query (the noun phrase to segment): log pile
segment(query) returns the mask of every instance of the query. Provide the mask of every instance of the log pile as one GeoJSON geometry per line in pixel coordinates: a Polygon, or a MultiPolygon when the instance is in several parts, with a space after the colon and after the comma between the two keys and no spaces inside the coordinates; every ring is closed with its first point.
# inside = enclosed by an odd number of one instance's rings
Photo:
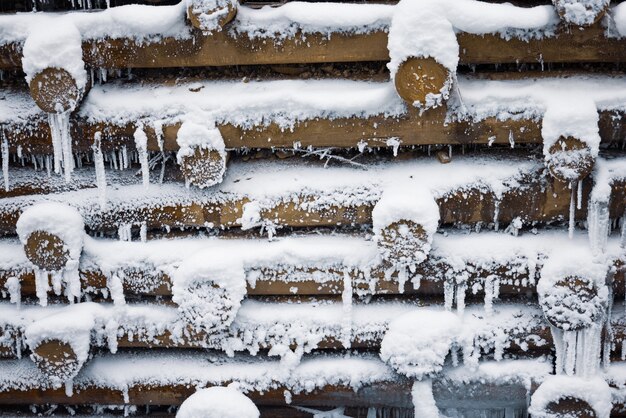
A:
{"type": "Polygon", "coordinates": [[[48,0],[26,0],[0,4],[0,415],[38,416],[149,415],[188,417],[442,417],[605,417],[626,415],[626,75],[626,3],[591,0],[516,1],[418,0],[317,3],[220,0],[48,0]]]}

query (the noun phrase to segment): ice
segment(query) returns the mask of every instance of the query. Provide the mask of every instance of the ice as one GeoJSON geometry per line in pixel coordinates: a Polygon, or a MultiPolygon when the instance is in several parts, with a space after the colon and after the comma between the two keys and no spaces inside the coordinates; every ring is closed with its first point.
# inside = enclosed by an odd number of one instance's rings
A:
{"type": "Polygon", "coordinates": [[[143,129],[143,126],[139,126],[134,133],[134,139],[136,148],[139,155],[139,161],[141,165],[142,181],[144,188],[148,188],[149,184],[149,169],[148,158],[147,141],[147,137],[143,129]]]}
{"type": "Polygon", "coordinates": [[[95,134],[93,148],[93,157],[96,176],[96,183],[98,190],[98,198],[101,210],[103,211],[106,209],[107,199],[106,193],[107,185],[103,155],[101,148],[101,138],[102,134],[98,130],[95,134]]]}
{"type": "Polygon", "coordinates": [[[9,149],[7,139],[1,134],[2,138],[1,148],[2,164],[2,168],[4,183],[4,189],[8,192],[10,188],[9,177],[9,149]]]}
{"type": "Polygon", "coordinates": [[[70,116],[67,111],[66,113],[54,113],[48,115],[52,139],[54,159],[54,170],[59,175],[63,169],[66,182],[70,182],[72,173],[74,168],[74,162],[72,154],[72,140],[70,134],[70,116]]]}

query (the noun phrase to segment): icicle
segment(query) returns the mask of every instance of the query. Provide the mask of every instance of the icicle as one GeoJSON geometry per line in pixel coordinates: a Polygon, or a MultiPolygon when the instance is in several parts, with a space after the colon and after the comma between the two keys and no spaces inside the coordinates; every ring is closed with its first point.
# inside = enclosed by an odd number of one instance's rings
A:
{"type": "Polygon", "coordinates": [[[414,409],[414,416],[422,418],[440,418],[439,411],[434,398],[431,379],[427,379],[422,381],[414,381],[411,392],[414,409]]]}
{"type": "Polygon", "coordinates": [[[626,209],[625,212],[622,216],[621,221],[621,227],[620,246],[622,248],[626,248],[626,209]]]}
{"type": "Polygon", "coordinates": [[[65,393],[67,397],[72,397],[73,395],[73,379],[69,378],[71,379],[66,380],[65,383],[65,393]]]}
{"type": "Polygon", "coordinates": [[[101,138],[102,134],[98,130],[94,136],[95,140],[92,148],[93,152],[94,165],[96,174],[96,184],[98,189],[99,201],[101,210],[106,210],[106,191],[107,185],[103,155],[101,148],[101,138]]]}
{"type": "Polygon", "coordinates": [[[515,139],[512,131],[510,131],[509,134],[508,140],[511,148],[513,149],[515,146],[515,139]]]}
{"type": "Polygon", "coordinates": [[[129,164],[127,148],[124,144],[121,149],[121,165],[120,169],[127,169],[129,168],[129,164]]]}
{"type": "Polygon", "coordinates": [[[569,212],[569,220],[568,235],[570,239],[573,238],[574,231],[575,225],[575,214],[576,192],[576,188],[572,181],[570,184],[571,194],[569,212]]]}
{"type": "Polygon", "coordinates": [[[107,287],[109,291],[114,304],[115,305],[123,305],[126,303],[125,300],[122,281],[118,275],[114,273],[115,274],[111,274],[107,281],[107,287]]]}
{"type": "Polygon", "coordinates": [[[609,202],[603,200],[601,201],[595,201],[593,200],[589,202],[587,219],[588,231],[588,235],[592,252],[595,255],[600,255],[605,251],[610,230],[609,207],[609,202]]]}
{"type": "Polygon", "coordinates": [[[39,300],[40,306],[47,306],[47,293],[49,290],[49,278],[47,272],[36,267],[34,271],[35,275],[36,294],[39,300]]]}
{"type": "Polygon", "coordinates": [[[63,167],[65,179],[68,183],[71,179],[71,174],[74,168],[74,164],[72,152],[72,143],[70,135],[69,116],[69,112],[59,114],[48,114],[49,124],[51,132],[54,158],[54,173],[61,174],[61,167],[63,167]]]}
{"type": "Polygon", "coordinates": [[[572,331],[565,331],[551,327],[552,334],[555,346],[556,356],[556,370],[557,374],[577,375],[587,377],[595,375],[599,373],[602,356],[602,324],[595,324],[582,330],[572,331]]]}
{"type": "Polygon", "coordinates": [[[21,284],[18,277],[12,276],[6,280],[5,285],[9,293],[10,298],[10,302],[16,304],[18,309],[20,308],[21,304],[21,284]]]}
{"type": "Polygon", "coordinates": [[[118,170],[118,163],[117,154],[114,152],[116,151],[111,151],[110,154],[110,159],[111,169],[118,170]]]}
{"type": "Polygon", "coordinates": [[[449,311],[451,310],[453,305],[455,292],[455,288],[453,280],[447,278],[444,282],[444,301],[445,309],[449,311]]]}
{"type": "Polygon", "coordinates": [[[400,267],[399,267],[397,276],[398,284],[398,293],[403,294],[405,290],[405,285],[408,279],[409,274],[408,267],[404,266],[400,267]]]}
{"type": "Polygon", "coordinates": [[[493,220],[494,226],[494,230],[497,231],[499,230],[499,216],[501,199],[498,196],[494,197],[494,215],[493,220]]]}
{"type": "Polygon", "coordinates": [[[145,221],[141,224],[140,231],[140,236],[141,242],[147,242],[147,224],[145,221]]]}
{"type": "Polygon", "coordinates": [[[464,277],[463,280],[457,283],[456,294],[456,302],[457,312],[461,315],[463,315],[465,307],[465,299],[467,288],[467,283],[464,277]]]}
{"type": "Polygon", "coordinates": [[[153,121],[153,128],[155,132],[158,147],[160,152],[163,153],[164,151],[164,143],[163,126],[163,122],[159,120],[155,120],[157,121],[153,121]]]}
{"type": "Polygon", "coordinates": [[[140,125],[136,130],[134,134],[134,138],[141,166],[142,177],[144,188],[147,188],[149,184],[149,167],[148,162],[147,141],[147,137],[143,129],[143,126],[140,125]]]}
{"type": "Polygon", "coordinates": [[[118,228],[118,236],[120,241],[131,241],[132,239],[132,225],[130,224],[120,224],[118,228]]]}
{"type": "Polygon", "coordinates": [[[583,183],[580,179],[577,183],[577,209],[580,210],[582,209],[582,187],[583,183]]]}
{"type": "Polygon", "coordinates": [[[344,275],[342,297],[343,308],[341,341],[343,346],[348,349],[351,347],[352,333],[352,301],[353,295],[352,280],[349,273],[346,269],[343,274],[344,275]]]}
{"type": "Polygon", "coordinates": [[[3,135],[1,147],[2,163],[2,168],[4,181],[4,185],[5,191],[9,191],[10,186],[9,185],[9,149],[7,140],[3,135]]]}
{"type": "Polygon", "coordinates": [[[499,297],[499,287],[500,285],[498,276],[493,275],[489,275],[485,280],[484,289],[485,295],[484,302],[484,306],[485,312],[489,315],[493,313],[493,301],[499,297]]]}

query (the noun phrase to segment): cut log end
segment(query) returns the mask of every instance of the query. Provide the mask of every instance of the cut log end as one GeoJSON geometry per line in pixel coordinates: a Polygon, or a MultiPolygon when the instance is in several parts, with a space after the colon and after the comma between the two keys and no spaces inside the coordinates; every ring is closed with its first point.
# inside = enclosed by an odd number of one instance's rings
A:
{"type": "Polygon", "coordinates": [[[606,300],[599,295],[599,290],[593,281],[585,278],[570,276],[556,282],[550,290],[549,295],[543,295],[540,301],[542,309],[547,320],[554,327],[568,331],[574,331],[583,329],[595,323],[600,323],[605,319],[606,311],[606,300]]]}
{"type": "Polygon", "coordinates": [[[187,14],[190,22],[193,27],[201,30],[206,33],[219,31],[235,18],[237,11],[236,6],[230,1],[227,6],[223,6],[212,10],[203,10],[192,5],[188,9],[187,14]]]}
{"type": "Polygon", "coordinates": [[[209,150],[197,149],[192,156],[183,156],[180,165],[181,170],[187,182],[192,185],[201,188],[209,187],[222,182],[223,176],[226,168],[227,154],[214,150],[209,150]]]}
{"type": "Polygon", "coordinates": [[[79,361],[76,354],[70,344],[57,340],[48,340],[38,345],[33,351],[32,358],[41,372],[48,376],[59,380],[64,381],[76,376],[82,365],[79,361]]]}
{"type": "Polygon", "coordinates": [[[544,416],[551,418],[569,418],[573,417],[580,418],[598,418],[594,410],[589,403],[583,400],[571,397],[565,397],[554,401],[550,402],[545,409],[546,415],[544,416]]]}
{"type": "Polygon", "coordinates": [[[36,266],[41,269],[48,271],[60,271],[66,266],[69,259],[69,253],[62,239],[57,236],[45,231],[35,231],[30,234],[24,247],[27,258],[36,266]]]}
{"type": "Polygon", "coordinates": [[[81,93],[74,78],[66,70],[57,68],[47,68],[42,71],[33,77],[29,85],[31,95],[36,104],[45,112],[50,113],[63,113],[75,109],[81,97],[81,93]]]}
{"type": "Polygon", "coordinates": [[[570,137],[561,137],[549,148],[549,154],[546,159],[547,166],[552,176],[559,180],[568,182],[582,180],[590,174],[594,166],[595,160],[588,145],[576,138],[570,137]]]}
{"type": "Polygon", "coordinates": [[[609,7],[610,1],[567,0],[551,0],[557,13],[562,21],[568,24],[583,27],[587,27],[592,26],[600,21],[605,15],[609,7]]]}
{"type": "Polygon", "coordinates": [[[434,107],[440,104],[443,100],[447,99],[450,81],[450,75],[448,70],[442,65],[432,58],[409,58],[400,65],[395,75],[395,86],[399,96],[410,104],[422,107],[434,107]]]}
{"type": "Polygon", "coordinates": [[[388,226],[381,231],[378,241],[379,252],[386,263],[393,265],[409,266],[421,263],[427,257],[430,247],[427,234],[423,226],[411,221],[403,220],[394,223],[388,226]]]}

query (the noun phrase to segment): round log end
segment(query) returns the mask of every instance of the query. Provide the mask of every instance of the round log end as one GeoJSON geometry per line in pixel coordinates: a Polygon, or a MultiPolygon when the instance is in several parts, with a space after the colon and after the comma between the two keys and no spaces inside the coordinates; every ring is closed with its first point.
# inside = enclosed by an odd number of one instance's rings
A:
{"type": "Polygon", "coordinates": [[[422,107],[434,107],[441,103],[443,100],[447,99],[450,81],[450,75],[448,70],[442,65],[432,58],[409,58],[401,64],[396,73],[395,78],[395,86],[399,96],[410,104],[422,107]]]}
{"type": "Polygon", "coordinates": [[[45,231],[35,231],[28,236],[24,249],[27,257],[36,267],[48,271],[60,271],[67,265],[70,255],[63,240],[55,235],[45,231]]]}
{"type": "Polygon", "coordinates": [[[430,246],[427,234],[423,226],[412,221],[404,220],[395,222],[383,229],[380,233],[380,237],[377,242],[380,254],[385,262],[394,265],[399,265],[408,266],[415,265],[424,261],[430,250],[430,246]]]}
{"type": "Polygon", "coordinates": [[[70,344],[57,340],[48,340],[38,345],[33,351],[32,358],[41,372],[48,376],[59,380],[64,381],[76,376],[82,365],[79,361],[76,354],[70,344]]]}
{"type": "Polygon", "coordinates": [[[210,10],[203,10],[192,5],[188,7],[187,14],[190,22],[193,27],[201,30],[204,32],[211,32],[220,31],[230,22],[234,19],[237,13],[236,5],[232,2],[228,2],[227,6],[223,6],[210,10]]]}
{"type": "Polygon", "coordinates": [[[214,150],[196,149],[193,155],[187,156],[183,156],[180,161],[180,168],[187,182],[192,185],[202,188],[209,187],[222,182],[226,166],[226,158],[227,154],[214,150]]]}
{"type": "Polygon", "coordinates": [[[595,411],[587,401],[580,399],[568,396],[551,402],[545,408],[545,418],[569,418],[573,417],[580,418],[597,418],[595,411]]]}
{"type": "Polygon", "coordinates": [[[546,164],[552,176],[562,181],[571,182],[569,181],[581,180],[590,174],[593,169],[595,161],[590,148],[582,141],[576,138],[570,137],[561,137],[549,148],[549,154],[546,158],[546,164]]]}
{"type": "Polygon", "coordinates": [[[75,109],[81,97],[81,92],[78,87],[76,82],[69,72],[63,69],[55,68],[46,68],[31,79],[29,86],[31,95],[38,107],[47,113],[63,113],[75,109]]]}
{"type": "Polygon", "coordinates": [[[579,0],[552,0],[555,9],[561,20],[568,24],[583,27],[591,26],[599,22],[604,16],[609,7],[610,1],[608,0],[599,1],[579,0]]]}
{"type": "Polygon", "coordinates": [[[544,315],[550,324],[557,328],[569,331],[574,331],[584,329],[595,323],[600,323],[604,320],[607,308],[606,303],[606,298],[601,295],[596,283],[592,280],[579,277],[570,276],[556,282],[545,294],[540,295],[540,302],[544,315]]]}

